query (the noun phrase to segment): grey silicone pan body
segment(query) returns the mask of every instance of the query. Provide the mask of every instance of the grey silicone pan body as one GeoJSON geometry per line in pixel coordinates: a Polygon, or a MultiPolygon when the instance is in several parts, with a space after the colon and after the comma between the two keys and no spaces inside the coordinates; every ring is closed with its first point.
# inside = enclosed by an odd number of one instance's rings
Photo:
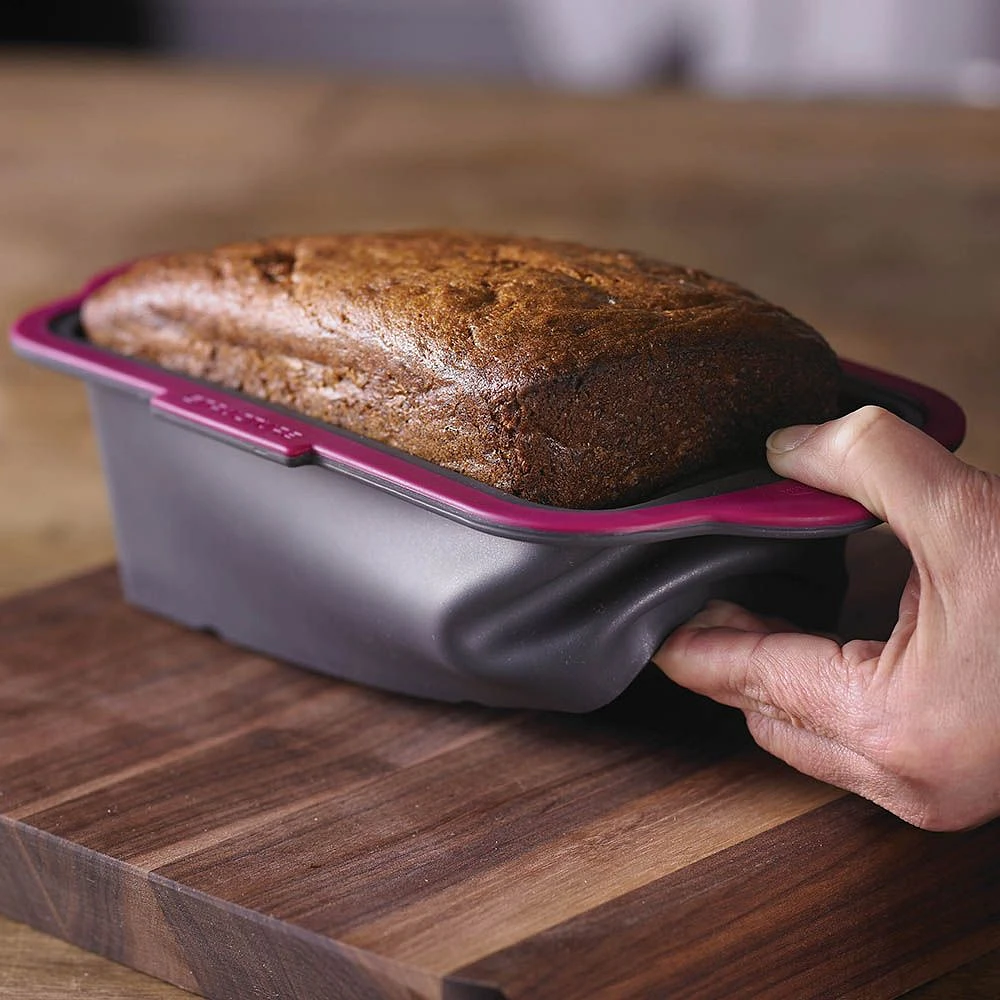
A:
{"type": "Polygon", "coordinates": [[[641,544],[560,544],[514,539],[480,531],[326,467],[281,465],[155,416],[145,399],[97,384],[89,390],[111,494],[123,586],[128,600],[195,628],[211,628],[226,639],[334,675],[425,697],[585,712],[616,697],[639,672],[664,636],[712,597],[726,597],[829,628],[836,616],[844,584],[842,539],[798,540],[704,536],[641,544]]]}

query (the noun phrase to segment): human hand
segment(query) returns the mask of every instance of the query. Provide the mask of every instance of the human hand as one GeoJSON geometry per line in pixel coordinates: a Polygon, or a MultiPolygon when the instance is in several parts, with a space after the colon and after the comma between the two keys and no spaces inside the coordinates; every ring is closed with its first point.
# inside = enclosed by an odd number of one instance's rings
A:
{"type": "Polygon", "coordinates": [[[912,556],[913,567],[902,596],[897,623],[887,643],[855,639],[842,645],[830,638],[801,633],[784,623],[760,618],[732,604],[715,601],[669,637],[652,659],[677,683],[742,710],[756,743],[801,771],[867,797],[914,825],[935,830],[955,830],[978,825],[1000,814],[1000,479],[967,465],[918,430],[880,408],[870,406],[821,426],[785,428],[768,439],[768,460],[778,474],[855,499],[888,523],[912,556]]]}

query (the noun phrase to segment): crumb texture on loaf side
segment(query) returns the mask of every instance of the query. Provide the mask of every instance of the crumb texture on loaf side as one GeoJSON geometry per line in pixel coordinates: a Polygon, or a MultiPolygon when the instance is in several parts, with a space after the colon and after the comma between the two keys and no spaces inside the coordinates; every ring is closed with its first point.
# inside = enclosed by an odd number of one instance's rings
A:
{"type": "Polygon", "coordinates": [[[88,336],[101,346],[268,400],[392,446],[528,500],[568,507],[601,507],[648,497],[672,482],[710,468],[758,458],[767,433],[783,424],[821,421],[835,414],[840,377],[835,355],[815,329],[736,284],[699,271],[624,251],[594,249],[572,243],[438,231],[416,232],[280,238],[142,259],[92,294],[83,305],[82,320],[88,336]]]}

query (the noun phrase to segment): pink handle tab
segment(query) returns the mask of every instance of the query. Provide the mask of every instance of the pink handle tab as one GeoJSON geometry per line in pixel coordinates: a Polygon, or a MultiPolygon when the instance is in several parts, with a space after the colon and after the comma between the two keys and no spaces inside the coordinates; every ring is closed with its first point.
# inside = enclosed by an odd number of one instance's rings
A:
{"type": "Polygon", "coordinates": [[[235,438],[255,448],[273,451],[288,461],[301,460],[312,454],[313,447],[306,430],[301,424],[284,420],[272,410],[232,397],[227,397],[205,390],[193,390],[189,385],[184,390],[171,389],[154,396],[150,404],[152,409],[176,419],[188,422],[205,430],[235,438]]]}

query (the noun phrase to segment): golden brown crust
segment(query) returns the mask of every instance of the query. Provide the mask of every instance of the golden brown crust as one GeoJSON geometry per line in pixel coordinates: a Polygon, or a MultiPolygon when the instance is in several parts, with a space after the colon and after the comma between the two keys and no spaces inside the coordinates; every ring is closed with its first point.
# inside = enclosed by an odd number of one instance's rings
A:
{"type": "Polygon", "coordinates": [[[765,434],[780,424],[824,420],[835,412],[839,373],[834,355],[814,329],[738,286],[697,271],[630,253],[590,249],[576,244],[433,231],[276,239],[143,260],[88,298],[82,318],[89,337],[106,347],[253,394],[391,445],[527,499],[564,506],[603,506],[655,492],[671,481],[711,466],[759,455],[765,434]]]}

